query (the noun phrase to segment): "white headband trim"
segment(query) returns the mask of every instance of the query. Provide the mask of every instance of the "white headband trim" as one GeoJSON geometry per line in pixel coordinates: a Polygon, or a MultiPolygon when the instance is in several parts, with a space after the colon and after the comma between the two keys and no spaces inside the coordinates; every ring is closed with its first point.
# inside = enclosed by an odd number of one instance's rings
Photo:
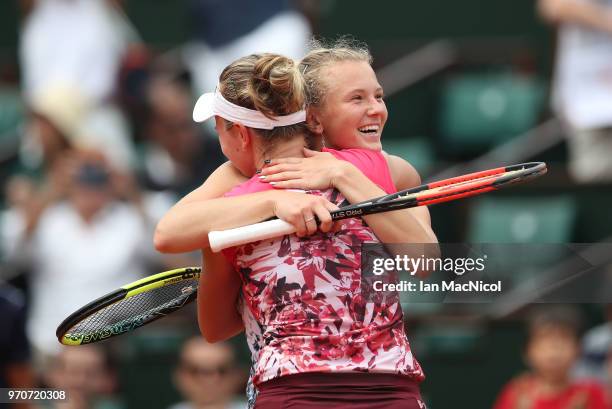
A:
{"type": "Polygon", "coordinates": [[[276,127],[280,127],[292,125],[306,121],[306,113],[304,109],[288,115],[275,117],[272,119],[268,118],[259,111],[241,107],[226,100],[217,88],[214,93],[206,93],[200,96],[195,105],[193,113],[193,119],[197,122],[203,122],[217,115],[229,121],[240,123],[246,126],[258,129],[265,129],[270,130],[276,127]]]}

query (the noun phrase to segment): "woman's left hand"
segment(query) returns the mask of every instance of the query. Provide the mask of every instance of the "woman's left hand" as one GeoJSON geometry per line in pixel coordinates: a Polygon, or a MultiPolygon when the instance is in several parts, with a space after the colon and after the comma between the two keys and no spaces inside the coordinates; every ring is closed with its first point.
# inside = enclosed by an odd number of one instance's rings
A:
{"type": "Polygon", "coordinates": [[[305,158],[290,158],[272,159],[269,165],[263,168],[261,172],[260,177],[263,181],[271,183],[275,188],[290,189],[303,189],[307,190],[320,189],[324,189],[334,187],[334,179],[344,171],[348,162],[337,159],[331,154],[326,152],[319,152],[304,148],[305,158]]]}

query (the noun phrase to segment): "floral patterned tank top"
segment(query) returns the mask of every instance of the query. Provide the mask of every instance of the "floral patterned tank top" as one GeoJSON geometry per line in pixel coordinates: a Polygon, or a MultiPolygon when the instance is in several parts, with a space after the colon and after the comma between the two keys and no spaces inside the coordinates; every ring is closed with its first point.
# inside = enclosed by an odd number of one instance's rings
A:
{"type": "MultiPolygon", "coordinates": [[[[247,338],[253,357],[253,381],[255,385],[281,376],[311,372],[375,372],[405,375],[419,382],[424,378],[422,369],[412,353],[404,329],[402,308],[397,294],[377,299],[363,296],[361,289],[361,247],[363,243],[375,243],[379,240],[361,218],[341,220],[337,229],[327,233],[319,232],[303,239],[293,235],[259,241],[224,251],[243,281],[241,307],[247,338]]],[[[363,171],[364,163],[359,157],[367,157],[366,164],[379,163],[387,172],[363,172],[390,194],[390,177],[385,159],[379,151],[351,150],[360,153],[356,158],[348,154],[349,160],[363,171]],[[382,175],[377,180],[367,173],[382,175]]],[[[269,189],[270,185],[253,178],[229,192],[228,196],[269,189]]],[[[347,203],[341,193],[334,189],[308,192],[319,195],[340,206],[347,203]]],[[[346,155],[338,158],[348,160],[346,155]]]]}

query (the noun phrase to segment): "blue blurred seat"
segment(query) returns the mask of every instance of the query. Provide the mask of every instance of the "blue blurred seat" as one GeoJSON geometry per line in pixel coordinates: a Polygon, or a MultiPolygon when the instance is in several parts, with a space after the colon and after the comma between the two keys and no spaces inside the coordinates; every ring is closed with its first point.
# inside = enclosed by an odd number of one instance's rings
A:
{"type": "Polygon", "coordinates": [[[570,242],[572,237],[572,231],[576,214],[576,204],[571,196],[560,196],[547,197],[495,197],[485,196],[475,199],[471,207],[470,225],[468,232],[468,241],[480,243],[557,243],[570,242]]]}
{"type": "Polygon", "coordinates": [[[406,138],[385,138],[383,141],[383,148],[387,153],[401,157],[408,161],[419,173],[423,178],[430,174],[434,167],[436,159],[431,139],[423,137],[410,137],[406,138]]]}
{"type": "Polygon", "coordinates": [[[545,101],[545,87],[541,81],[533,77],[527,77],[504,72],[478,74],[470,73],[453,76],[443,86],[440,104],[439,131],[442,150],[449,155],[477,154],[514,137],[535,126],[545,101]]]}
{"type": "Polygon", "coordinates": [[[572,241],[577,211],[577,205],[573,197],[563,195],[542,197],[498,197],[484,196],[476,199],[471,208],[467,238],[470,243],[484,243],[477,251],[488,256],[485,273],[492,278],[504,280],[506,290],[515,285],[538,287],[536,279],[540,274],[549,271],[572,254],[565,244],[572,241]]]}

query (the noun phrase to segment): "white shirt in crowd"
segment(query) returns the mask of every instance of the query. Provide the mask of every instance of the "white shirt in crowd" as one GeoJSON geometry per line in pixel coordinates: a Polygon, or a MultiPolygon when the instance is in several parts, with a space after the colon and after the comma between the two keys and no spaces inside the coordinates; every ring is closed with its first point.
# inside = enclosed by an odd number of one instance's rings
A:
{"type": "MultiPolygon", "coordinates": [[[[582,25],[565,23],[560,26],[555,77],[553,93],[553,103],[557,113],[576,129],[588,129],[608,127],[612,126],[612,35],[582,25]]],[[[612,0],[581,0],[595,2],[607,6],[612,12],[612,0]]]]}
{"type": "Polygon", "coordinates": [[[151,228],[133,206],[120,202],[114,202],[99,212],[90,224],[86,224],[73,207],[66,203],[59,203],[46,209],[41,217],[33,235],[27,242],[23,242],[24,222],[17,210],[5,211],[2,226],[4,252],[8,259],[27,261],[31,271],[30,281],[31,298],[27,325],[28,335],[33,346],[42,353],[51,354],[57,352],[60,346],[55,335],[56,328],[68,315],[89,302],[132,281],[142,278],[146,271],[145,264],[154,254],[151,228]]]}

